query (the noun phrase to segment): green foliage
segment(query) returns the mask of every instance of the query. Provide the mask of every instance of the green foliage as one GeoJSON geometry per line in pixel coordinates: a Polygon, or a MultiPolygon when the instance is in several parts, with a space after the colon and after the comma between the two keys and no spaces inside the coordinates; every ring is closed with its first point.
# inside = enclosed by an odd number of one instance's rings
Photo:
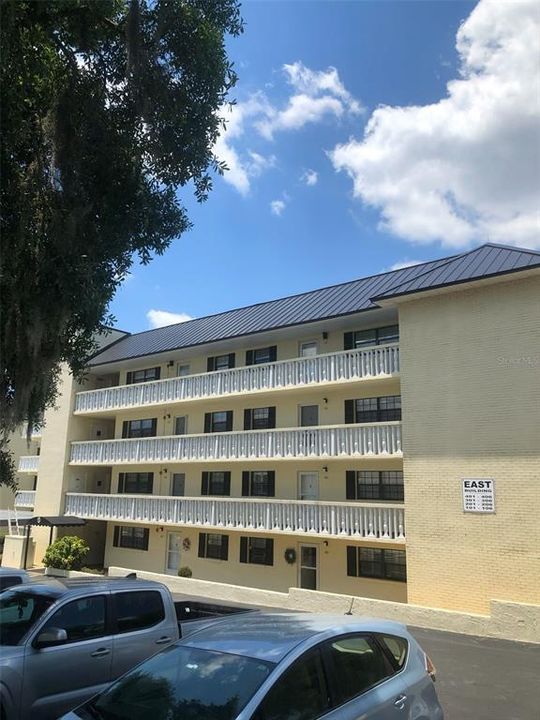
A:
{"type": "Polygon", "coordinates": [[[184,577],[191,578],[193,574],[191,569],[187,566],[183,566],[179,568],[178,572],[178,576],[180,577],[184,577]]]}
{"type": "Polygon", "coordinates": [[[76,536],[66,536],[56,540],[46,550],[43,561],[44,566],[64,570],[80,570],[84,559],[88,553],[90,549],[86,542],[82,539],[76,536]]]}
{"type": "Polygon", "coordinates": [[[190,182],[199,201],[204,200],[211,188],[211,172],[224,170],[211,151],[223,124],[217,113],[237,79],[225,49],[225,37],[243,32],[238,0],[5,0],[0,4],[2,138],[1,144],[0,365],[0,446],[5,446],[8,433],[25,419],[32,428],[57,394],[59,363],[66,362],[77,378],[82,375],[87,357],[95,350],[95,333],[113,321],[106,308],[136,257],[145,264],[191,226],[178,193],[190,182]]]}

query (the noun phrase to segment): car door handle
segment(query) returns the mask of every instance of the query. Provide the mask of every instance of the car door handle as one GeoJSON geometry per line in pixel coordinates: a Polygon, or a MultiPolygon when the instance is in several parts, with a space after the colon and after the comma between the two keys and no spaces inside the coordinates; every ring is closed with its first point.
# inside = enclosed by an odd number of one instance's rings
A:
{"type": "Polygon", "coordinates": [[[172,641],[170,637],[166,636],[164,636],[155,641],[157,645],[158,644],[162,644],[169,643],[172,641]]]}
{"type": "Polygon", "coordinates": [[[108,655],[110,653],[110,649],[106,648],[100,648],[90,654],[93,657],[100,657],[108,655]]]}
{"type": "Polygon", "coordinates": [[[402,710],[404,709],[407,698],[407,696],[405,695],[401,695],[395,700],[394,704],[397,709],[402,710]]]}

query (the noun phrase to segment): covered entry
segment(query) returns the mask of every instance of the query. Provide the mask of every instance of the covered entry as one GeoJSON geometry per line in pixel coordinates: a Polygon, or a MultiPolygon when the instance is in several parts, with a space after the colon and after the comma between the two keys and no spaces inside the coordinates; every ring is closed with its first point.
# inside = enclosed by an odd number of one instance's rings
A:
{"type": "Polygon", "coordinates": [[[26,521],[26,534],[24,558],[23,568],[26,569],[31,526],[50,527],[49,542],[50,545],[52,541],[53,527],[77,527],[86,525],[86,520],[73,516],[38,516],[26,521]]]}

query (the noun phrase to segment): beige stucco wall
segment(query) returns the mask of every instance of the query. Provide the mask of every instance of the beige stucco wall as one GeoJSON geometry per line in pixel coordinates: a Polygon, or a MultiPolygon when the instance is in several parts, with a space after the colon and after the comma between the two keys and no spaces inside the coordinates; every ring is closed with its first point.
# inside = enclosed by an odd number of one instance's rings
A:
{"type": "Polygon", "coordinates": [[[476,612],[488,612],[492,599],[540,604],[540,281],[539,276],[487,285],[406,302],[400,306],[400,341],[408,579],[409,603],[476,612]],[[496,490],[496,514],[463,513],[461,479],[473,477],[494,478],[496,490]]]}
{"type": "MultiPolygon", "coordinates": [[[[29,456],[37,454],[40,443],[40,438],[34,437],[28,442],[25,435],[23,438],[23,429],[21,428],[11,434],[9,441],[9,449],[13,456],[16,470],[17,470],[20,456],[29,456]]],[[[15,493],[6,486],[0,484],[0,509],[10,509],[14,507],[15,493]]],[[[16,480],[19,490],[33,490],[34,474],[16,472],[16,480]]]]}
{"type": "MultiPolygon", "coordinates": [[[[192,570],[194,578],[282,592],[299,585],[299,549],[302,542],[297,536],[289,536],[265,534],[264,537],[274,537],[274,566],[240,563],[240,537],[249,533],[229,532],[229,560],[223,561],[198,557],[199,529],[149,526],[149,550],[145,551],[113,547],[113,522],[108,525],[105,566],[131,567],[151,572],[164,573],[166,562],[167,532],[176,532],[190,543],[190,549],[182,549],[180,566],[188,566],[192,570]],[[297,561],[292,566],[285,561],[284,554],[287,548],[294,548],[297,552],[297,561]]],[[[346,567],[346,545],[354,543],[343,540],[329,540],[327,544],[319,538],[315,539],[306,538],[303,543],[317,546],[319,561],[319,589],[323,591],[357,595],[401,602],[407,602],[407,583],[366,578],[348,577],[346,567]]],[[[386,547],[402,549],[401,545],[389,544],[386,547]]],[[[357,545],[369,546],[368,541],[357,545]]],[[[377,542],[377,548],[385,546],[377,542]]]]}

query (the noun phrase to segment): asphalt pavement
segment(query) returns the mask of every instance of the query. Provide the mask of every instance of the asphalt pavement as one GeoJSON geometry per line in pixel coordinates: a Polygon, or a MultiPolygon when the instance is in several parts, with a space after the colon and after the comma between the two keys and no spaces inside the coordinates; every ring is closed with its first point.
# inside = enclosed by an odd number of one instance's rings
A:
{"type": "Polygon", "coordinates": [[[445,720],[540,720],[540,645],[477,637],[417,628],[410,628],[421,645],[431,658],[437,669],[437,692],[445,713],[445,720]]]}

